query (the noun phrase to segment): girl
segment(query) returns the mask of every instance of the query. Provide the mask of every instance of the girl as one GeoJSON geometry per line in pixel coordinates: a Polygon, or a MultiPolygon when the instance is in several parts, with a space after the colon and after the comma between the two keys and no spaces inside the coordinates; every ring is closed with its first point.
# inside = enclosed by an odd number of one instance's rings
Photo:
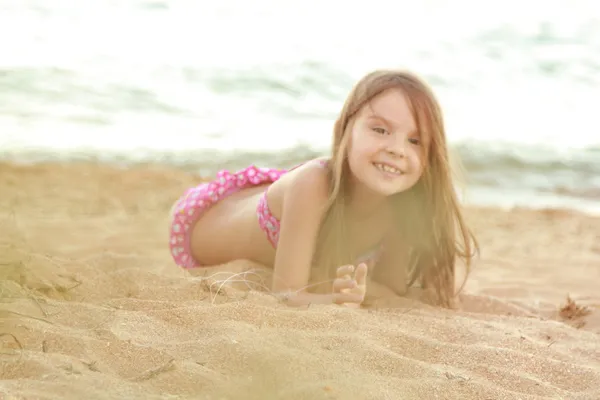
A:
{"type": "Polygon", "coordinates": [[[184,268],[221,264],[238,259],[248,259],[273,268],[272,291],[284,294],[289,305],[300,305],[314,303],[361,304],[365,298],[367,273],[372,281],[386,286],[397,294],[404,294],[410,286],[416,283],[431,291],[440,305],[450,306],[455,293],[455,261],[457,256],[462,258],[468,270],[477,243],[464,222],[451,179],[445,133],[440,107],[430,88],[418,77],[408,72],[383,70],[370,73],[357,83],[348,97],[334,126],[331,158],[312,160],[288,171],[251,167],[235,173],[220,171],[214,181],[190,189],[174,204],[170,240],[171,252],[177,264],[184,268]]]}

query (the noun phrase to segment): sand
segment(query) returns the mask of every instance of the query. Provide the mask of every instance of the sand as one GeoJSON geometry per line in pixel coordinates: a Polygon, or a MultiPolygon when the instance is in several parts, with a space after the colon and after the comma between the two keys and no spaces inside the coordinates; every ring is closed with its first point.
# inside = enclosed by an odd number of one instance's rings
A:
{"type": "Polygon", "coordinates": [[[315,306],[299,309],[289,309],[268,293],[246,288],[261,281],[257,278],[247,285],[241,276],[227,284],[225,271],[259,271],[258,266],[242,261],[207,270],[207,276],[195,276],[173,266],[166,247],[168,209],[180,192],[200,178],[173,168],[147,165],[128,169],[89,164],[19,166],[3,162],[0,167],[0,399],[472,399],[600,399],[600,219],[572,211],[477,208],[469,208],[466,214],[481,242],[482,255],[468,281],[458,310],[439,309],[413,299],[400,299],[359,311],[336,306],[315,306]]]}

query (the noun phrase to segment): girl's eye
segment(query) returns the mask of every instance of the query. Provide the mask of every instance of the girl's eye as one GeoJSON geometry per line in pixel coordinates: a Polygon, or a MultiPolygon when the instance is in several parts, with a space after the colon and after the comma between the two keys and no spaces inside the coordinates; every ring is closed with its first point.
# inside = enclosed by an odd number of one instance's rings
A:
{"type": "Polygon", "coordinates": [[[410,137],[409,142],[413,144],[418,145],[421,143],[419,139],[417,138],[411,138],[410,137]]]}
{"type": "Polygon", "coordinates": [[[383,128],[378,127],[374,127],[376,128],[373,128],[373,132],[374,131],[380,134],[386,134],[387,132],[387,130],[383,128]]]}

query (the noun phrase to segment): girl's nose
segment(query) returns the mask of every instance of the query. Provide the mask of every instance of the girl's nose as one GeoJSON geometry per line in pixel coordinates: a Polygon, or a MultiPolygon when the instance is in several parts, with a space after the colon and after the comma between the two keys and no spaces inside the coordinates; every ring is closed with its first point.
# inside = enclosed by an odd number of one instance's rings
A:
{"type": "Polygon", "coordinates": [[[393,138],[388,145],[387,152],[391,155],[397,157],[406,157],[406,150],[407,142],[406,138],[402,135],[394,135],[393,138]]]}

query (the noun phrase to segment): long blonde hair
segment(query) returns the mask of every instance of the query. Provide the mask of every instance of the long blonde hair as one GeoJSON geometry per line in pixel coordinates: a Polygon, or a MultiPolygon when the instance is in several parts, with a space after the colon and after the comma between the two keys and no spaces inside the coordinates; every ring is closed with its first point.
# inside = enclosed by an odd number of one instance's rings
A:
{"type": "Polygon", "coordinates": [[[389,89],[400,89],[407,97],[420,134],[428,139],[424,172],[419,180],[411,189],[393,196],[394,211],[396,215],[398,231],[392,238],[403,242],[383,247],[386,252],[402,249],[406,255],[395,260],[403,259],[406,265],[388,265],[384,268],[405,268],[409,271],[407,287],[419,280],[423,287],[431,289],[440,305],[449,306],[456,294],[454,285],[456,256],[462,258],[466,268],[465,280],[469,272],[473,255],[478,249],[477,242],[464,221],[453,184],[443,119],[440,106],[429,86],[417,76],[407,71],[379,70],[368,74],[355,85],[346,100],[334,126],[331,158],[327,167],[331,182],[328,208],[320,228],[311,277],[312,281],[321,282],[334,279],[336,267],[353,263],[357,256],[347,240],[345,223],[346,217],[345,204],[348,197],[348,185],[350,173],[347,156],[351,127],[356,115],[376,96],[389,89]]]}

